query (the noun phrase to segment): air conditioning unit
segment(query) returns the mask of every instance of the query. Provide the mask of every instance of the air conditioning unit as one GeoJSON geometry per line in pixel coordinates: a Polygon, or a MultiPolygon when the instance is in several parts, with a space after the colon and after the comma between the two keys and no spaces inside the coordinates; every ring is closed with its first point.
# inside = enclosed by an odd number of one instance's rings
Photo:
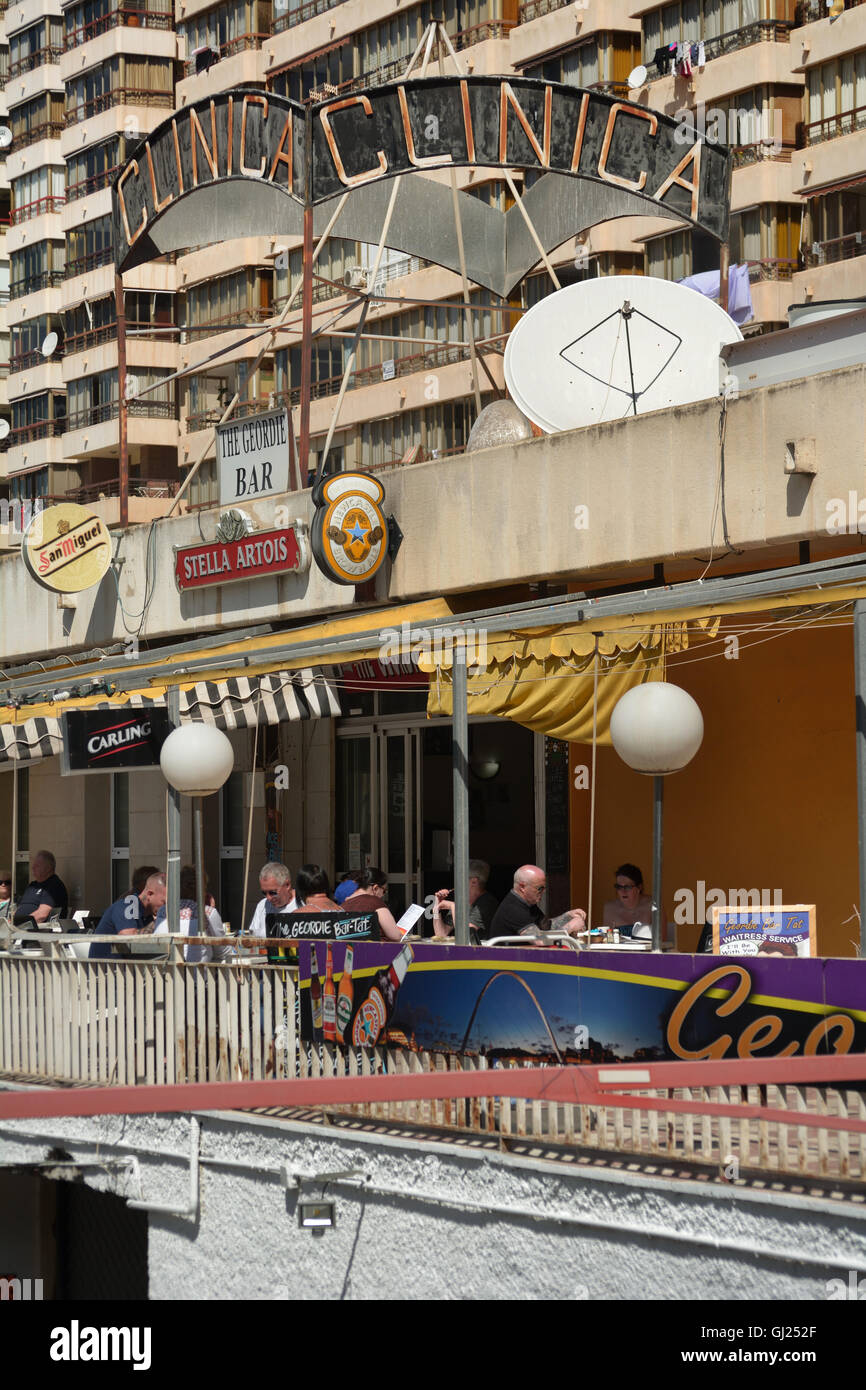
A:
{"type": "Polygon", "coordinates": [[[369,287],[369,278],[367,270],[362,267],[355,266],[345,271],[343,279],[346,288],[358,290],[367,291],[369,287]]]}

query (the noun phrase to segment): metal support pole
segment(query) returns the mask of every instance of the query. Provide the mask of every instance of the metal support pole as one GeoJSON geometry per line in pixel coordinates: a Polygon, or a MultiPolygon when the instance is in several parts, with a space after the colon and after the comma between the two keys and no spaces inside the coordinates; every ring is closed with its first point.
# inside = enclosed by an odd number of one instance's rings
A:
{"type": "Polygon", "coordinates": [[[729,295],[729,273],[730,253],[728,243],[723,243],[720,248],[720,283],[719,300],[721,308],[727,312],[729,295]]]}
{"type": "Polygon", "coordinates": [[[305,162],[305,201],[303,221],[301,375],[298,456],[299,481],[301,488],[305,486],[309,468],[311,384],[312,380],[312,324],[313,266],[312,139],[308,132],[306,141],[305,162]]]}
{"type": "Polygon", "coordinates": [[[10,907],[9,916],[13,913],[17,897],[16,889],[17,873],[18,808],[18,787],[19,765],[17,756],[13,761],[13,796],[12,819],[12,855],[11,872],[12,878],[10,907]]]}
{"type": "Polygon", "coordinates": [[[662,875],[663,825],[663,777],[656,775],[653,780],[654,802],[653,843],[652,916],[652,929],[653,951],[661,951],[661,921],[662,875]]]}
{"type": "Polygon", "coordinates": [[[202,797],[197,795],[194,799],[194,851],[196,875],[197,910],[197,933],[202,936],[207,934],[207,925],[204,906],[205,894],[205,883],[204,866],[202,797]]]}
{"type": "Polygon", "coordinates": [[[866,600],[857,599],[854,604],[854,622],[855,713],[859,872],[860,957],[866,957],[866,882],[866,600]]]}
{"type": "Polygon", "coordinates": [[[453,770],[453,860],[455,920],[455,938],[458,945],[465,946],[470,944],[469,930],[468,875],[469,851],[468,834],[468,715],[466,646],[454,644],[452,670],[452,748],[453,770]]]}
{"type": "Polygon", "coordinates": [[[126,395],[127,362],[126,353],[126,325],[122,275],[115,273],[115,280],[118,371],[119,468],[119,523],[122,528],[129,525],[129,479],[127,406],[126,395]]]}
{"type": "MultiPolygon", "coordinates": [[[[166,789],[167,854],[166,869],[166,913],[169,932],[177,932],[179,928],[179,882],[181,851],[181,811],[180,793],[167,784],[166,789]]],[[[169,722],[174,727],[180,727],[180,692],[176,685],[167,690],[167,707],[169,722]]]]}

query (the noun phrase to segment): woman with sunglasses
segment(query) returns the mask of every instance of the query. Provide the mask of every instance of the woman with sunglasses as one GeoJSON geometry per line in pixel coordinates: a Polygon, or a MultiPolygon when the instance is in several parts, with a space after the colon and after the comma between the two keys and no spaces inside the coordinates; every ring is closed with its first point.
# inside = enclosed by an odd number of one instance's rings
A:
{"type": "MultiPolygon", "coordinates": [[[[615,871],[615,900],[605,903],[603,913],[603,926],[619,928],[624,935],[630,937],[634,926],[640,923],[649,927],[652,923],[652,899],[645,893],[641,870],[635,864],[625,863],[615,871]]],[[[660,913],[662,936],[666,933],[666,918],[663,909],[660,913]]]]}

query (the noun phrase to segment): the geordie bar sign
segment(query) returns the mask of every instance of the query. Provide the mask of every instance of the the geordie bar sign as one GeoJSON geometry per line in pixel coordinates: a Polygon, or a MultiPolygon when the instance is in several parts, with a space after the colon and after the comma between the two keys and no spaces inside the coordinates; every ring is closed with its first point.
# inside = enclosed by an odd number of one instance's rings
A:
{"type": "Polygon", "coordinates": [[[227,505],[289,491],[289,445],[288,412],[284,409],[245,418],[232,420],[216,428],[216,447],[220,505],[227,505]]]}
{"type": "MultiPolygon", "coordinates": [[[[537,79],[507,77],[412,79],[305,107],[279,95],[240,89],[206,98],[172,114],[138,144],[113,183],[113,226],[116,264],[122,271],[164,252],[200,241],[201,226],[193,207],[197,191],[231,180],[246,180],[246,191],[220,199],[218,213],[223,236],[250,235],[263,229],[293,235],[300,231],[303,205],[315,205],[398,174],[460,165],[536,169],[591,182],[608,194],[594,214],[596,221],[630,213],[682,217],[721,240],[727,235],[731,158],[729,151],[693,131],[683,143],[683,126],[671,117],[601,93],[537,79]],[[307,174],[307,146],[313,145],[307,174]]],[[[436,184],[414,187],[417,215],[404,218],[393,245],[448,263],[447,240],[427,212],[436,184]]],[[[560,210],[534,198],[532,215],[544,245],[555,246],[575,231],[574,215],[564,232],[556,219],[560,210]]],[[[505,261],[506,223],[526,239],[518,219],[489,208],[490,262],[505,261]]],[[[355,236],[351,200],[335,232],[355,236]]],[[[477,201],[460,194],[463,207],[479,216],[477,201]]],[[[516,281],[539,257],[533,245],[525,269],[516,271],[516,281]]]]}
{"type": "Polygon", "coordinates": [[[182,592],[214,585],[287,573],[297,573],[306,567],[308,558],[293,526],[274,530],[254,532],[235,540],[207,542],[185,547],[175,547],[175,579],[178,590],[182,592]]]}

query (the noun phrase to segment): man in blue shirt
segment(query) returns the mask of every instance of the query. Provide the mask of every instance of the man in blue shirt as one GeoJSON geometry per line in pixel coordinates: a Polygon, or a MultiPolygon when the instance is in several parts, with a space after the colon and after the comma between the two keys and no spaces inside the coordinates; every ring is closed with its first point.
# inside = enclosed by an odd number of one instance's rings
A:
{"type": "MultiPolygon", "coordinates": [[[[131,892],[116,900],[104,913],[94,935],[112,935],[125,936],[134,935],[149,928],[166,899],[166,882],[165,875],[149,865],[135,873],[131,892]]],[[[114,953],[111,943],[95,943],[90,947],[89,959],[110,959],[114,953]]]]}

